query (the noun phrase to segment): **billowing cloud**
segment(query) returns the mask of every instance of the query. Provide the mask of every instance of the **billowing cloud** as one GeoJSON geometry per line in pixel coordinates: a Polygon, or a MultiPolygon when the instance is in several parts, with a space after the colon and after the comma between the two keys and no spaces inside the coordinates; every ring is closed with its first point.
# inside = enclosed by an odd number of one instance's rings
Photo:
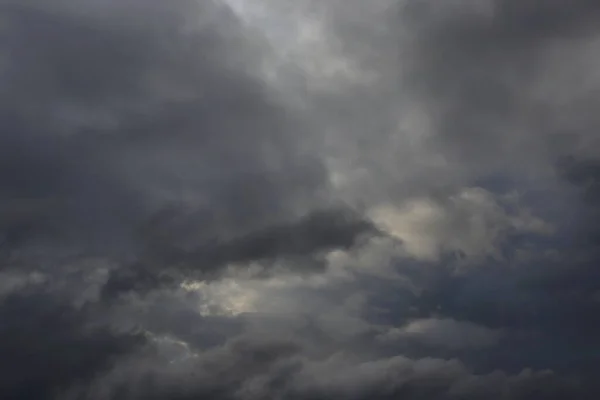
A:
{"type": "Polygon", "coordinates": [[[516,233],[536,233],[541,235],[552,232],[552,226],[522,210],[507,211],[508,207],[516,208],[513,200],[504,199],[504,208],[491,193],[480,188],[468,188],[459,193],[441,201],[427,198],[411,200],[400,207],[381,206],[373,210],[373,219],[383,226],[388,232],[403,242],[407,252],[416,258],[427,260],[436,260],[444,253],[459,253],[468,258],[479,258],[483,256],[500,257],[502,242],[510,235],[516,233]]]}
{"type": "Polygon", "coordinates": [[[600,298],[597,188],[600,142],[598,138],[600,7],[592,0],[461,0],[451,1],[417,0],[171,0],[0,0],[0,363],[0,393],[6,398],[63,400],[196,399],[521,399],[597,398],[600,298]]]}

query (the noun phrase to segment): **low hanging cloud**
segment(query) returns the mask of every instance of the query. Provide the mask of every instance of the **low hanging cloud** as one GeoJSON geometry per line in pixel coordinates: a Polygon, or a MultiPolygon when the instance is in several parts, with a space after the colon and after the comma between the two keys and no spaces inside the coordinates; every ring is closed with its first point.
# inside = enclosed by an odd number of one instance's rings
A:
{"type": "Polygon", "coordinates": [[[445,346],[455,349],[470,348],[475,349],[489,347],[495,345],[501,337],[501,331],[494,330],[468,322],[462,322],[449,319],[432,319],[413,320],[402,328],[394,328],[380,336],[380,340],[387,341],[394,341],[404,339],[422,340],[427,345],[446,347],[445,346]]]}
{"type": "Polygon", "coordinates": [[[521,399],[598,398],[600,302],[597,182],[599,177],[598,60],[600,6],[592,0],[454,0],[327,0],[322,2],[274,0],[0,0],[0,355],[0,395],[7,398],[48,400],[183,399],[521,399]]]}

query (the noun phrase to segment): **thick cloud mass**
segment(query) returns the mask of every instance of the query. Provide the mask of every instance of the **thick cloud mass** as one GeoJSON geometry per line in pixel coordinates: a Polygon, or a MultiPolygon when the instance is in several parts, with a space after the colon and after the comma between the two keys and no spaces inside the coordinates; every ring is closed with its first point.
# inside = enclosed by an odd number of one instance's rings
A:
{"type": "Polygon", "coordinates": [[[600,190],[600,123],[596,109],[600,104],[600,2],[588,0],[321,0],[0,0],[0,398],[64,400],[319,399],[597,399],[600,350],[600,190]]]}

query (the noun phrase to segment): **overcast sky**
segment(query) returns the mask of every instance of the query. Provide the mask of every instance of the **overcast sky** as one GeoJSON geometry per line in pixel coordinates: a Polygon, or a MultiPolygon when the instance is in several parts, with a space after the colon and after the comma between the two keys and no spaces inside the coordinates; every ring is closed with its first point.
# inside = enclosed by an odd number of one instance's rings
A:
{"type": "Polygon", "coordinates": [[[600,399],[600,104],[600,1],[591,0],[0,0],[0,398],[20,400],[375,400],[382,399],[497,400],[600,399]]]}

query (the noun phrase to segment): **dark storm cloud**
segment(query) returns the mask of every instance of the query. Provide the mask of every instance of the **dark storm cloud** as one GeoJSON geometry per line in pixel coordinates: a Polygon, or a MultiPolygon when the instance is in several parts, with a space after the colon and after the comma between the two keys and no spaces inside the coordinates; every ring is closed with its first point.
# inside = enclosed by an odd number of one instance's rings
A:
{"type": "Polygon", "coordinates": [[[84,384],[90,380],[97,374],[110,369],[113,361],[119,356],[130,352],[137,347],[143,345],[143,337],[136,334],[115,334],[104,328],[94,328],[90,313],[86,310],[77,311],[53,296],[41,292],[28,292],[16,294],[2,300],[0,304],[0,315],[2,322],[0,329],[0,391],[3,396],[17,399],[52,399],[73,385],[84,384]]]}
{"type": "Polygon", "coordinates": [[[325,171],[310,146],[312,133],[289,112],[259,80],[256,54],[265,50],[251,32],[245,33],[228,9],[209,2],[175,1],[166,6],[163,2],[36,2],[3,2],[2,134],[0,138],[2,224],[6,239],[13,246],[33,238],[62,237],[101,252],[116,251],[127,254],[142,239],[136,238],[137,231],[161,209],[168,207],[197,214],[204,241],[217,237],[226,238],[294,220],[328,198],[325,171]]]}
{"type": "MultiPolygon", "coordinates": [[[[557,228],[551,239],[511,234],[502,248],[502,260],[487,259],[464,271],[453,255],[446,255],[439,265],[419,265],[413,269],[410,261],[396,259],[400,273],[409,278],[418,290],[403,296],[397,293],[382,294],[403,303],[394,314],[400,326],[422,318],[449,319],[509,333],[496,346],[479,352],[463,351],[459,357],[487,371],[502,367],[514,371],[526,365],[577,374],[592,382],[597,373],[597,354],[598,305],[597,162],[599,156],[597,107],[600,103],[597,74],[600,7],[595,1],[415,1],[395,2],[379,21],[384,25],[370,30],[359,16],[347,11],[355,19],[332,17],[350,55],[354,55],[369,69],[379,73],[381,86],[366,87],[364,97],[381,95],[380,107],[364,108],[378,117],[363,163],[376,170],[371,183],[401,187],[399,199],[422,195],[437,197],[439,187],[462,185],[485,185],[491,192],[524,194],[525,203],[557,228]],[[389,120],[389,107],[399,115],[407,108],[407,119],[420,112],[426,114],[426,148],[442,155],[442,166],[425,172],[413,166],[428,153],[417,153],[416,162],[393,142],[403,134],[410,135],[410,129],[387,137],[378,130],[389,120]],[[403,172],[412,168],[423,176],[415,186],[404,185],[403,172]],[[391,159],[384,158],[386,144],[390,149],[391,159]],[[385,177],[386,167],[398,174],[385,177]],[[571,158],[565,167],[564,157],[571,158]]],[[[445,358],[458,351],[423,349],[414,351],[406,346],[399,351],[419,357],[436,353],[445,358]]],[[[430,331],[408,336],[426,347],[430,331]]],[[[451,347],[453,332],[440,333],[439,342],[451,347]]],[[[371,118],[349,122],[371,124],[371,118]]],[[[354,108],[354,98],[344,105],[354,108]]]]}
{"type": "Polygon", "coordinates": [[[233,339],[222,346],[168,365],[142,358],[129,363],[123,363],[112,373],[103,377],[90,386],[89,399],[112,399],[127,394],[134,399],[149,398],[179,399],[183,400],[207,397],[218,399],[259,399],[263,398],[316,399],[388,399],[397,398],[416,399],[429,396],[441,399],[504,399],[559,399],[568,394],[579,394],[576,383],[561,380],[549,372],[535,373],[526,369],[514,376],[499,372],[483,375],[474,375],[459,361],[430,358],[415,360],[401,356],[363,361],[338,353],[321,359],[310,359],[304,356],[302,347],[297,342],[277,339],[262,340],[251,336],[243,336],[233,339]]]}
{"type": "MultiPolygon", "coordinates": [[[[113,356],[134,351],[137,338],[88,329],[87,324],[103,325],[107,317],[93,310],[105,307],[92,295],[81,310],[73,309],[74,298],[91,286],[84,276],[109,269],[86,265],[85,258],[94,255],[115,260],[117,270],[134,258],[150,280],[158,280],[162,261],[179,273],[196,268],[213,271],[227,263],[293,256],[302,257],[334,247],[351,246],[357,236],[372,228],[367,222],[347,220],[344,212],[311,213],[314,208],[330,207],[326,173],[314,151],[310,128],[293,115],[260,80],[259,57],[266,50],[252,32],[244,30],[227,8],[212,2],[177,1],[57,1],[0,2],[1,57],[0,62],[0,229],[2,233],[2,269],[8,273],[40,270],[52,290],[42,297],[19,286],[12,289],[20,292],[1,301],[1,395],[14,398],[51,398],[64,390],[76,388],[116,362],[113,356]],[[165,209],[171,209],[193,224],[182,224],[183,235],[147,230],[165,209]],[[180,238],[187,247],[169,253],[180,238]],[[61,252],[66,248],[72,253],[68,266],[61,252]],[[169,263],[186,264],[181,272],[169,263]]],[[[164,315],[157,331],[169,324],[164,315]]],[[[140,274],[133,279],[144,283],[140,274]]]]}
{"type": "MultiPolygon", "coordinates": [[[[148,249],[142,260],[129,267],[122,266],[111,275],[104,289],[105,295],[111,296],[122,291],[153,289],[162,285],[175,283],[183,279],[218,279],[221,270],[231,264],[246,267],[248,263],[262,261],[264,266],[279,261],[291,261],[295,272],[301,273],[321,271],[325,266],[320,256],[333,249],[347,249],[358,243],[361,238],[371,237],[380,234],[375,226],[350,210],[334,209],[314,212],[292,223],[271,226],[227,240],[212,238],[207,242],[193,234],[199,225],[193,216],[187,216],[183,222],[177,218],[155,222],[147,229],[155,232],[144,232],[149,238],[148,249]]],[[[263,271],[267,276],[269,271],[263,271]]]]}
{"type": "Polygon", "coordinates": [[[555,187],[542,194],[537,204],[553,209],[548,215],[557,226],[556,236],[550,240],[509,241],[507,260],[498,264],[489,262],[474,271],[457,274],[440,274],[437,281],[429,281],[422,298],[417,302],[425,315],[433,315],[474,322],[493,329],[506,329],[510,333],[496,349],[486,351],[484,356],[463,356],[486,368],[518,368],[523,365],[552,368],[566,373],[575,371],[589,379],[596,375],[597,352],[598,344],[595,333],[598,328],[597,274],[598,244],[593,240],[597,218],[595,192],[595,166],[599,151],[595,137],[599,124],[592,110],[599,102],[594,77],[579,87],[563,81],[569,77],[588,74],[578,63],[566,61],[569,57],[588,66],[597,65],[597,59],[577,50],[582,43],[598,43],[597,21],[600,10],[596,2],[529,2],[495,1],[488,15],[457,9],[455,14],[435,15],[436,6],[409,9],[407,23],[414,25],[416,33],[415,94],[425,97],[427,106],[439,115],[438,138],[442,145],[469,165],[470,171],[480,177],[489,174],[524,175],[532,171],[554,170],[559,177],[555,187]],[[544,99],[531,94],[553,84],[557,86],[544,99]],[[525,262],[518,260],[517,252],[533,257],[525,262]]]}
{"type": "MultiPolygon", "coordinates": [[[[411,27],[415,42],[409,53],[415,70],[408,75],[416,98],[423,98],[430,112],[437,116],[437,133],[445,149],[450,148],[474,168],[480,168],[479,174],[505,173],[544,167],[557,161],[563,152],[576,151],[578,141],[590,137],[597,123],[589,113],[582,114],[584,104],[578,109],[572,109],[572,105],[555,106],[552,98],[536,98],[533,92],[557,82],[543,82],[541,78],[550,70],[550,79],[561,80],[575,68],[559,59],[552,59],[548,55],[554,48],[563,46],[576,48],[578,41],[585,41],[598,35],[597,20],[600,10],[596,2],[583,0],[566,3],[558,1],[490,1],[479,7],[477,2],[464,2],[464,7],[440,6],[432,2],[408,2],[403,13],[403,22],[411,27]],[[564,119],[566,123],[554,123],[560,119],[564,119]]],[[[583,87],[579,97],[586,96],[594,92],[592,88],[583,87]]],[[[597,103],[597,95],[587,99],[588,106],[597,103]]],[[[575,89],[567,85],[564,95],[575,89]]],[[[574,54],[575,58],[585,56],[574,54]]]]}
{"type": "MultiPolygon", "coordinates": [[[[4,284],[0,306],[0,395],[8,398],[121,399],[386,399],[553,399],[593,397],[600,342],[597,215],[598,142],[596,59],[600,7],[593,1],[382,1],[392,8],[374,18],[355,1],[323,3],[342,52],[375,77],[329,91],[301,91],[309,106],[301,110],[265,79],[264,64],[272,49],[225,6],[213,1],[104,0],[0,1],[0,223],[3,279],[14,273],[16,282],[4,284]],[[345,265],[330,273],[329,250],[349,250],[356,259],[370,248],[353,246],[381,234],[370,222],[336,204],[366,201],[365,207],[420,197],[440,198],[480,184],[493,192],[517,190],[537,180],[543,191],[525,199],[557,228],[551,239],[510,232],[502,243],[502,256],[464,266],[455,254],[443,254],[439,261],[423,263],[395,255],[365,257],[364,271],[346,273],[345,265]],[[179,286],[186,279],[218,284],[228,266],[257,262],[268,271],[263,279],[282,264],[298,273],[320,272],[319,289],[290,294],[295,312],[311,302],[309,320],[321,318],[303,331],[275,329],[260,339],[248,333],[242,317],[210,315],[211,307],[179,286]],[[328,161],[321,158],[330,149],[344,166],[367,170],[364,187],[338,171],[348,186],[339,192],[329,180],[328,161]],[[335,278],[327,273],[345,275],[343,289],[367,296],[365,315],[352,311],[340,293],[317,296],[335,278]],[[402,139],[423,120],[397,131],[398,119],[425,113],[425,138],[415,136],[415,146],[402,139]],[[387,261],[407,284],[365,276],[387,261]],[[107,326],[122,332],[139,325],[145,334],[113,333],[107,326]],[[578,86],[570,80],[582,76],[590,79],[578,86]],[[100,257],[99,266],[85,261],[92,256],[100,257]],[[317,308],[336,302],[330,313],[317,308]],[[387,311],[375,317],[375,306],[387,311]]],[[[468,207],[457,221],[482,222],[468,207]]]]}
{"type": "Polygon", "coordinates": [[[584,0],[571,2],[551,1],[448,1],[378,1],[383,12],[372,18],[367,7],[361,15],[359,5],[330,12],[333,28],[339,34],[348,58],[358,63],[372,78],[369,84],[348,84],[350,97],[338,102],[328,97],[323,102],[327,115],[321,117],[340,127],[340,137],[348,138],[368,132],[370,140],[362,144],[355,155],[350,144],[346,150],[358,165],[373,171],[364,185],[368,190],[383,192],[384,200],[448,189],[490,178],[517,180],[551,180],[556,160],[568,154],[597,156],[599,146],[594,132],[599,123],[595,109],[599,101],[596,89],[599,83],[592,66],[597,64],[598,30],[596,22],[599,11],[597,2],[584,0]]]}
{"type": "MultiPolygon", "coordinates": [[[[236,237],[228,241],[221,241],[217,239],[205,245],[200,242],[196,242],[190,251],[173,249],[173,258],[169,259],[167,250],[167,259],[164,264],[189,264],[192,269],[194,265],[200,266],[204,265],[217,267],[232,263],[239,263],[280,258],[288,258],[308,256],[337,248],[348,248],[355,244],[360,235],[372,235],[377,233],[377,229],[370,223],[350,211],[335,210],[318,211],[291,223],[273,226],[258,230],[244,236],[236,237]]],[[[160,259],[161,255],[159,249],[155,255],[150,256],[154,259],[160,259]]],[[[159,247],[161,243],[156,243],[155,250],[159,247]]],[[[151,253],[153,248],[151,243],[150,249],[151,253]]],[[[173,232],[171,228],[167,231],[173,232]]]]}

